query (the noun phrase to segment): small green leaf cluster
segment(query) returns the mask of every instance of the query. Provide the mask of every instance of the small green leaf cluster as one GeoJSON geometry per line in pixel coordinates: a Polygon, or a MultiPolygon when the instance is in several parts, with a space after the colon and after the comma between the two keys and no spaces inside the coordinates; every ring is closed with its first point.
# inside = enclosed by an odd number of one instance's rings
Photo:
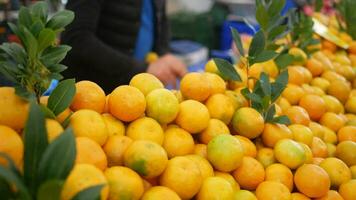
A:
{"type": "Polygon", "coordinates": [[[48,5],[44,2],[40,2],[28,7],[21,7],[19,12],[17,25],[9,23],[11,29],[21,41],[21,45],[16,43],[5,43],[0,46],[0,73],[15,84],[16,92],[18,95],[26,99],[39,98],[47,89],[52,79],[62,80],[61,72],[68,68],[60,63],[71,48],[66,45],[56,45],[56,35],[63,31],[65,26],[72,22],[74,15],[73,11],[64,10],[57,13],[49,19],[48,12],[48,5]]]}
{"type": "Polygon", "coordinates": [[[356,14],[355,9],[356,5],[356,1],[352,0],[342,0],[337,6],[338,11],[342,18],[342,21],[344,22],[339,22],[341,28],[347,32],[355,41],[356,39],[356,14]]]}

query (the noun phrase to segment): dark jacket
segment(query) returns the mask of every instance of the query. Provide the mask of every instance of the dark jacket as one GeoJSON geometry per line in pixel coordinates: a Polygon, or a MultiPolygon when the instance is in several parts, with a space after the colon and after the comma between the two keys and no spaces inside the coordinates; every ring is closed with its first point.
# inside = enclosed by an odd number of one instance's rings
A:
{"type": "MultiPolygon", "coordinates": [[[[75,18],[72,24],[70,24],[62,35],[61,42],[72,46],[72,49],[67,56],[63,63],[70,67],[63,73],[67,77],[74,77],[77,81],[82,80],[90,80],[99,84],[106,92],[110,92],[119,85],[128,83],[135,74],[146,71],[147,65],[134,59],[133,54],[140,26],[141,20],[142,0],[69,0],[66,8],[75,12],[75,18]]],[[[165,12],[165,0],[152,0],[154,4],[155,14],[155,32],[154,51],[160,54],[166,53],[168,49],[168,27],[165,12]]]]}

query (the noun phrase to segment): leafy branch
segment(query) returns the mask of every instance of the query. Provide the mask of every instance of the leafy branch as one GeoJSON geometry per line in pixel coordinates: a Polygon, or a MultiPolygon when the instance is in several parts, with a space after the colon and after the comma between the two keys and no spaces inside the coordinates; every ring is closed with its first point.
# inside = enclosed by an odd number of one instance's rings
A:
{"type": "Polygon", "coordinates": [[[343,30],[347,30],[346,31],[354,40],[356,40],[356,13],[354,10],[354,9],[356,6],[356,1],[352,0],[342,0],[338,5],[337,3],[337,8],[342,22],[339,22],[340,25],[343,30]]]}

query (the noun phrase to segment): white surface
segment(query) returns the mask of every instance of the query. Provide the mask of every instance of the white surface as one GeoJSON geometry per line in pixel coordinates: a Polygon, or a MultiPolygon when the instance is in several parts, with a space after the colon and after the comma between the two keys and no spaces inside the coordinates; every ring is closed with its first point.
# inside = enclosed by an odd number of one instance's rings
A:
{"type": "Polygon", "coordinates": [[[199,13],[203,13],[208,11],[212,8],[214,1],[215,0],[167,0],[167,12],[168,14],[172,14],[183,11],[190,12],[199,13]]]}

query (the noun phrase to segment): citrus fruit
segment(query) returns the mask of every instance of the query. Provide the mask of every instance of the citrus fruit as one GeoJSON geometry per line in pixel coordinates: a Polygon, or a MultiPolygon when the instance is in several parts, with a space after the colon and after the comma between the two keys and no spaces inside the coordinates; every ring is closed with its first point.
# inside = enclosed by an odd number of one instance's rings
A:
{"type": "Polygon", "coordinates": [[[220,93],[224,93],[226,89],[226,84],[224,80],[218,75],[213,73],[205,73],[205,74],[207,77],[209,84],[210,82],[211,90],[211,95],[220,93]]]}
{"type": "Polygon", "coordinates": [[[309,146],[311,146],[312,142],[314,136],[312,131],[306,126],[299,124],[293,124],[288,127],[291,131],[293,133],[293,137],[295,141],[303,143],[309,146]]]}
{"type": "Polygon", "coordinates": [[[324,92],[327,91],[328,87],[329,87],[330,83],[329,81],[325,79],[320,77],[318,77],[314,78],[311,82],[311,85],[319,88],[323,90],[324,92]]]}
{"type": "Polygon", "coordinates": [[[255,194],[247,190],[239,190],[235,192],[235,200],[257,200],[256,196],[254,195],[255,194]]]}
{"type": "Polygon", "coordinates": [[[340,101],[336,98],[333,96],[329,95],[325,95],[323,96],[322,97],[325,102],[326,108],[327,113],[328,112],[332,112],[337,114],[342,113],[344,112],[344,108],[340,101]]]}
{"type": "Polygon", "coordinates": [[[307,145],[303,143],[300,143],[299,141],[299,143],[303,148],[305,152],[306,158],[306,159],[305,163],[308,164],[313,163],[313,154],[311,148],[307,145]]]}
{"type": "Polygon", "coordinates": [[[354,165],[350,167],[351,175],[352,173],[352,179],[356,179],[356,165],[354,165]]]}
{"type": "Polygon", "coordinates": [[[194,153],[195,154],[200,156],[204,158],[207,158],[207,145],[205,144],[195,144],[194,153]]]}
{"type": "Polygon", "coordinates": [[[193,100],[187,100],[180,103],[180,109],[176,119],[177,126],[178,125],[187,131],[192,134],[198,133],[202,131],[206,128],[208,127],[210,117],[209,112],[205,105],[197,101],[193,100]]]}
{"type": "Polygon", "coordinates": [[[298,143],[290,139],[283,139],[279,141],[278,141],[274,148],[274,154],[276,159],[281,163],[292,169],[295,169],[305,163],[306,159],[305,151],[303,147],[298,143]]]}
{"type": "Polygon", "coordinates": [[[177,200],[181,200],[181,198],[172,190],[167,187],[161,186],[154,186],[156,187],[152,187],[145,192],[142,197],[141,200],[157,200],[162,199],[177,200]]]}
{"type": "Polygon", "coordinates": [[[101,200],[103,200],[107,199],[109,191],[108,182],[105,177],[102,171],[99,170],[99,169],[92,165],[88,164],[76,164],[65,181],[61,192],[61,200],[71,200],[75,195],[81,191],[90,187],[99,185],[103,184],[104,186],[101,190],[101,200]]]}
{"type": "Polygon", "coordinates": [[[46,126],[47,136],[49,143],[53,141],[55,139],[64,131],[63,128],[59,122],[55,120],[51,119],[47,119],[45,120],[46,126]]]}
{"type": "Polygon", "coordinates": [[[241,188],[249,190],[255,190],[259,184],[263,182],[265,178],[265,171],[262,165],[255,159],[251,157],[245,156],[242,160],[241,166],[236,169],[233,173],[233,175],[236,181],[237,181],[241,188]]]}
{"type": "Polygon", "coordinates": [[[207,155],[208,159],[210,162],[214,167],[216,169],[223,172],[229,172],[235,169],[241,165],[242,159],[244,153],[243,151],[243,147],[239,141],[238,139],[233,136],[224,134],[215,137],[210,141],[207,147],[207,155]]]}
{"type": "Polygon", "coordinates": [[[209,122],[209,124],[207,128],[199,134],[199,141],[202,143],[207,144],[216,136],[222,134],[230,134],[230,130],[229,129],[225,123],[217,119],[210,119],[209,122]]]}
{"type": "Polygon", "coordinates": [[[348,113],[356,114],[356,96],[352,97],[350,97],[347,101],[345,105],[345,108],[348,113]]]}
{"type": "Polygon", "coordinates": [[[256,147],[253,142],[249,139],[243,136],[237,135],[234,136],[239,140],[243,147],[244,154],[245,156],[249,156],[255,158],[257,154],[257,150],[256,147]]]}
{"type": "Polygon", "coordinates": [[[337,136],[335,132],[328,128],[324,126],[323,128],[324,132],[324,134],[323,138],[322,138],[325,143],[336,144],[337,142],[337,136]]]}
{"type": "MultiPolygon", "coordinates": [[[[0,152],[3,153],[7,154],[13,161],[16,165],[18,168],[23,161],[23,159],[24,145],[22,140],[18,133],[11,128],[6,126],[0,125],[0,152]]],[[[8,162],[0,156],[0,165],[6,166],[4,165],[8,162]]]]}
{"type": "Polygon", "coordinates": [[[215,171],[214,174],[215,177],[219,177],[224,179],[229,182],[232,187],[234,191],[236,191],[240,190],[240,186],[239,185],[234,178],[230,173],[215,171]]]}
{"type": "Polygon", "coordinates": [[[331,112],[327,112],[322,116],[320,120],[320,124],[325,126],[336,132],[341,128],[344,126],[345,122],[343,118],[339,115],[331,112]]]}
{"type": "Polygon", "coordinates": [[[134,87],[140,90],[145,96],[149,94],[151,91],[164,88],[164,86],[160,80],[153,75],[148,73],[142,73],[135,75],[130,81],[129,85],[134,87]]]}
{"type": "Polygon", "coordinates": [[[285,113],[288,108],[292,106],[291,105],[286,98],[282,97],[280,97],[277,101],[277,106],[278,104],[281,109],[283,114],[284,113],[285,113]]]}
{"type": "Polygon", "coordinates": [[[314,122],[310,122],[309,125],[310,130],[313,132],[314,137],[324,138],[324,126],[323,126],[318,123],[314,122]]]}
{"type": "Polygon", "coordinates": [[[193,137],[187,132],[183,129],[176,127],[168,127],[165,131],[164,135],[164,140],[163,145],[162,145],[166,152],[167,152],[168,158],[171,158],[177,156],[181,156],[191,154],[194,152],[194,148],[195,148],[193,137]]]}
{"type": "Polygon", "coordinates": [[[303,107],[308,113],[310,118],[310,119],[315,121],[319,120],[326,111],[326,104],[324,100],[320,97],[316,95],[309,94],[304,96],[300,99],[299,106],[303,107]]]}
{"type": "Polygon", "coordinates": [[[329,81],[330,83],[334,81],[335,80],[344,81],[345,83],[346,79],[341,75],[340,75],[337,73],[333,71],[329,70],[330,71],[325,71],[322,75],[321,77],[329,81]]]}
{"type": "Polygon", "coordinates": [[[247,73],[246,69],[244,68],[235,67],[236,71],[239,75],[241,79],[241,81],[229,81],[229,88],[233,89],[234,90],[241,87],[246,87],[247,85],[248,80],[247,73]]]}
{"type": "Polygon", "coordinates": [[[103,149],[107,157],[109,167],[123,165],[123,157],[125,152],[129,146],[133,141],[132,139],[126,136],[116,135],[112,135],[114,136],[110,136],[107,141],[103,147],[103,149]]]}
{"type": "Polygon", "coordinates": [[[76,111],[82,109],[88,109],[93,110],[99,113],[103,113],[106,102],[106,97],[105,93],[101,87],[95,83],[90,81],[84,81],[80,81],[75,84],[76,90],[76,92],[74,98],[70,107],[73,111],[76,111]]]}
{"type": "Polygon", "coordinates": [[[290,120],[292,124],[301,124],[307,126],[308,126],[310,122],[310,118],[306,110],[303,108],[299,106],[293,106],[289,108],[288,108],[286,112],[285,113],[286,115],[290,120]]]}
{"type": "Polygon", "coordinates": [[[256,191],[256,195],[257,199],[262,200],[270,200],[274,199],[283,200],[290,200],[291,198],[291,194],[287,187],[281,183],[280,182],[270,181],[264,181],[266,182],[262,182],[257,188],[256,191]]]}
{"type": "Polygon", "coordinates": [[[340,129],[339,130],[337,134],[338,140],[339,142],[346,141],[351,141],[356,142],[356,126],[345,126],[340,129]]]}
{"type": "Polygon", "coordinates": [[[131,122],[127,128],[126,133],[127,136],[134,140],[148,140],[156,143],[160,145],[162,145],[164,140],[164,134],[163,130],[161,126],[158,122],[151,118],[147,117],[143,117],[131,122]]]}
{"type": "Polygon", "coordinates": [[[275,181],[279,182],[283,184],[291,191],[293,190],[293,174],[291,170],[287,167],[284,165],[276,163],[277,164],[273,164],[267,167],[265,171],[266,175],[265,176],[265,181],[275,181]]]}
{"type": "Polygon", "coordinates": [[[293,138],[293,134],[291,130],[286,126],[282,124],[276,124],[266,123],[262,135],[262,139],[265,146],[273,148],[278,141],[282,139],[287,139],[287,138],[291,139],[293,138]]]}
{"type": "Polygon", "coordinates": [[[323,196],[326,195],[329,190],[330,186],[330,182],[329,177],[326,171],[322,168],[316,165],[312,164],[305,164],[298,168],[294,176],[294,182],[298,190],[309,197],[314,198],[318,198],[323,196]]]}
{"type": "Polygon", "coordinates": [[[76,163],[79,164],[91,164],[95,166],[99,169],[103,171],[107,168],[107,158],[102,148],[94,141],[86,137],[77,137],[76,140],[76,151],[77,149],[76,158],[76,163]]]}
{"type": "Polygon", "coordinates": [[[274,152],[273,149],[269,148],[261,148],[263,149],[259,149],[257,154],[257,158],[256,158],[264,167],[265,168],[276,162],[276,160],[274,156],[274,152]]]}
{"type": "Polygon", "coordinates": [[[222,121],[226,124],[229,124],[231,120],[234,113],[234,108],[230,98],[227,96],[223,94],[215,94],[211,96],[210,96],[206,102],[205,104],[209,111],[210,117],[213,118],[218,119],[222,121]]]}
{"type": "Polygon", "coordinates": [[[107,126],[108,136],[118,135],[122,136],[125,135],[125,125],[119,120],[114,117],[110,114],[108,113],[104,113],[106,114],[102,114],[102,118],[103,118],[106,125],[107,126]]]}
{"type": "Polygon", "coordinates": [[[243,107],[238,109],[233,116],[232,123],[233,129],[239,133],[241,135],[250,139],[256,138],[257,137],[263,132],[264,126],[264,120],[260,113],[259,113],[255,110],[252,108],[247,107],[243,107]]]}
{"type": "Polygon", "coordinates": [[[301,193],[300,193],[294,192],[296,193],[292,193],[291,196],[291,200],[310,200],[310,198],[301,193]]]}
{"type": "Polygon", "coordinates": [[[327,40],[324,40],[320,43],[322,43],[322,47],[323,49],[327,49],[334,53],[335,51],[336,53],[337,47],[334,43],[333,43],[327,40]]]}
{"type": "Polygon", "coordinates": [[[190,199],[198,193],[200,189],[203,179],[202,175],[198,166],[193,160],[182,156],[178,156],[168,161],[166,168],[163,173],[160,177],[160,184],[169,188],[176,192],[182,199],[190,199]]]}
{"type": "Polygon", "coordinates": [[[109,106],[109,110],[112,115],[120,120],[125,122],[129,122],[134,120],[142,116],[143,115],[146,108],[146,102],[145,97],[141,91],[135,87],[122,85],[118,87],[110,94],[108,102],[109,106]]]}
{"type": "MultiPolygon", "coordinates": [[[[64,111],[56,116],[56,120],[61,123],[62,123],[68,118],[69,118],[72,113],[72,111],[68,108],[67,107],[64,111]]],[[[47,106],[49,96],[42,96],[40,99],[40,104],[47,106]]]]}
{"type": "Polygon", "coordinates": [[[219,74],[219,71],[217,66],[214,60],[212,59],[211,59],[206,63],[205,68],[205,72],[211,72],[209,73],[219,74]]]}
{"type": "Polygon", "coordinates": [[[7,126],[17,131],[23,129],[27,120],[29,109],[29,104],[25,101],[15,94],[15,89],[10,87],[0,87],[0,124],[3,125],[7,126]]]}
{"type": "Polygon", "coordinates": [[[211,94],[211,86],[209,82],[209,80],[206,74],[194,72],[193,73],[189,73],[184,76],[181,81],[180,85],[180,89],[182,94],[184,98],[199,101],[205,101],[211,94]]]}
{"type": "Polygon", "coordinates": [[[213,168],[207,159],[204,158],[200,156],[196,155],[188,155],[184,157],[186,157],[194,161],[197,166],[199,167],[203,180],[207,179],[206,178],[214,176],[214,172],[213,168]]]}
{"type": "Polygon", "coordinates": [[[302,97],[304,96],[305,92],[300,86],[292,84],[288,84],[287,86],[282,93],[282,97],[283,97],[288,100],[288,102],[292,105],[297,105],[302,97]]]}
{"type": "Polygon", "coordinates": [[[164,170],[168,161],[167,155],[165,151],[161,146],[156,143],[149,141],[141,140],[137,140],[132,143],[127,149],[124,154],[124,164],[135,171],[139,174],[147,178],[151,178],[159,176],[164,170]]]}
{"type": "Polygon", "coordinates": [[[333,190],[329,190],[327,194],[325,196],[318,198],[314,199],[317,200],[344,200],[338,192],[333,190]]]}
{"type": "Polygon", "coordinates": [[[356,153],[355,155],[356,149],[356,142],[348,141],[343,141],[338,144],[336,148],[336,157],[340,159],[344,162],[349,166],[351,166],[356,165],[356,153]]]}
{"type": "Polygon", "coordinates": [[[334,157],[330,158],[327,158],[321,162],[319,166],[323,168],[328,174],[331,182],[331,186],[338,188],[340,185],[350,180],[351,180],[351,172],[347,165],[344,162],[337,158],[332,158],[334,157]]]}
{"type": "Polygon", "coordinates": [[[95,141],[100,145],[106,144],[105,143],[107,139],[108,135],[108,133],[107,128],[104,120],[100,114],[92,110],[84,109],[74,112],[70,119],[70,125],[73,129],[74,133],[76,137],[87,137],[95,141]]]}
{"type": "Polygon", "coordinates": [[[303,71],[302,71],[298,68],[294,66],[292,66],[287,68],[289,77],[288,82],[289,84],[302,85],[304,82],[304,76],[303,71]]]}
{"type": "Polygon", "coordinates": [[[220,177],[209,177],[204,180],[201,187],[196,199],[199,200],[208,200],[229,199],[233,199],[234,191],[232,187],[229,182],[224,179],[220,177]]]}
{"type": "Polygon", "coordinates": [[[339,193],[343,198],[345,200],[352,200],[356,199],[356,194],[355,190],[356,186],[356,179],[352,179],[347,182],[342,184],[339,188],[339,193]]]}
{"type": "Polygon", "coordinates": [[[309,71],[311,72],[314,77],[318,76],[322,74],[324,70],[323,64],[321,62],[314,58],[310,58],[312,59],[308,59],[307,63],[306,61],[306,66],[309,71]]]}
{"type": "Polygon", "coordinates": [[[311,147],[312,152],[314,157],[318,157],[325,158],[328,156],[327,146],[323,140],[317,137],[313,137],[313,139],[311,147]]]}
{"type": "Polygon", "coordinates": [[[331,95],[337,98],[341,103],[345,103],[347,100],[351,91],[351,89],[350,85],[346,81],[338,80],[333,80],[335,81],[331,81],[330,86],[329,86],[327,91],[329,95],[331,95]]]}

